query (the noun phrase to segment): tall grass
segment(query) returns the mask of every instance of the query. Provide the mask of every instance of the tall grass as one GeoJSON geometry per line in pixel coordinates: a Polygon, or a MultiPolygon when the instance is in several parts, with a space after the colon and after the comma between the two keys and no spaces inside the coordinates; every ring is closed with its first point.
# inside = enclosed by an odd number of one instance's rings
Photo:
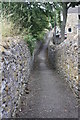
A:
{"type": "Polygon", "coordinates": [[[2,37],[8,37],[17,36],[15,35],[19,34],[20,31],[19,30],[17,27],[18,26],[14,26],[16,25],[12,23],[9,19],[3,18],[2,19],[0,23],[0,34],[2,34],[2,37]]]}

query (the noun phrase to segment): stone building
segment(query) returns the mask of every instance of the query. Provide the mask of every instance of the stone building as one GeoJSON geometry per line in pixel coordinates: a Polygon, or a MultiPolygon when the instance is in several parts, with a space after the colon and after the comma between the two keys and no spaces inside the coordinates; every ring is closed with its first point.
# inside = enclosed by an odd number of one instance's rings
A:
{"type": "Polygon", "coordinates": [[[70,8],[68,11],[67,19],[66,28],[67,29],[65,29],[67,33],[67,37],[69,38],[73,37],[72,38],[77,34],[79,33],[80,27],[79,20],[80,22],[80,15],[79,10],[80,6],[78,7],[70,8]]]}

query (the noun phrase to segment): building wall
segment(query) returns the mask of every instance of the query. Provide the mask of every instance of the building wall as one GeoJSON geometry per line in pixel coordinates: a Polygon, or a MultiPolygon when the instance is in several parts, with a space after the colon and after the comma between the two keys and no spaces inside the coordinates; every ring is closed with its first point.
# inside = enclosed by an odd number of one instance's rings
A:
{"type": "Polygon", "coordinates": [[[66,27],[67,37],[70,38],[71,37],[72,39],[74,35],[78,34],[78,13],[68,13],[66,27]],[[69,28],[71,28],[71,32],[68,31],[69,28]]]}

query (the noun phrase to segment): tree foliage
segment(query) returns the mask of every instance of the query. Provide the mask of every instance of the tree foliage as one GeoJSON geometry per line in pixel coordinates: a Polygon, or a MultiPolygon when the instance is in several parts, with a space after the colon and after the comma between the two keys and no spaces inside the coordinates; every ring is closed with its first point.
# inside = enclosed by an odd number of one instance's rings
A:
{"type": "Polygon", "coordinates": [[[42,34],[40,33],[45,29],[43,28],[48,28],[48,22],[49,22],[45,13],[38,5],[38,3],[33,3],[35,2],[28,3],[28,2],[26,3],[9,3],[11,4],[7,3],[3,3],[3,8],[2,6],[3,10],[3,15],[6,15],[4,14],[8,15],[8,16],[16,25],[20,26],[20,30],[25,29],[23,28],[28,29],[29,29],[29,30],[35,38],[36,37],[40,34],[38,33],[42,34]]]}

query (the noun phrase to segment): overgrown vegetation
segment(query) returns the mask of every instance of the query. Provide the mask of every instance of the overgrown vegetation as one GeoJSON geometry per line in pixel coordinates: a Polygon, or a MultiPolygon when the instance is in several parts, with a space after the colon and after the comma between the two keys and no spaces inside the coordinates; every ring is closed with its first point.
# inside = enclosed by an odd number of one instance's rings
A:
{"type": "Polygon", "coordinates": [[[24,35],[24,39],[28,44],[29,49],[30,48],[31,55],[32,55],[35,47],[36,40],[29,32],[25,37],[24,35]]]}
{"type": "Polygon", "coordinates": [[[40,8],[39,3],[29,2],[31,3],[26,2],[28,3],[21,2],[20,4],[20,2],[16,3],[18,2],[12,3],[14,2],[9,3],[7,2],[3,2],[2,5],[2,15],[4,19],[5,17],[4,21],[6,22],[3,22],[2,27],[3,25],[2,29],[3,27],[2,34],[4,36],[10,36],[10,34],[14,34],[13,35],[16,33],[19,34],[23,35],[28,44],[28,45],[30,49],[32,55],[32,53],[35,47],[35,42],[38,40],[43,40],[43,39],[45,32],[45,28],[49,29],[48,28],[49,21],[48,18],[45,13],[47,13],[42,9],[40,8]],[[6,23],[6,27],[4,27],[5,25],[6,23]],[[7,31],[8,28],[8,33],[7,31]],[[15,31],[15,33],[14,32],[12,31],[15,31]]]}

